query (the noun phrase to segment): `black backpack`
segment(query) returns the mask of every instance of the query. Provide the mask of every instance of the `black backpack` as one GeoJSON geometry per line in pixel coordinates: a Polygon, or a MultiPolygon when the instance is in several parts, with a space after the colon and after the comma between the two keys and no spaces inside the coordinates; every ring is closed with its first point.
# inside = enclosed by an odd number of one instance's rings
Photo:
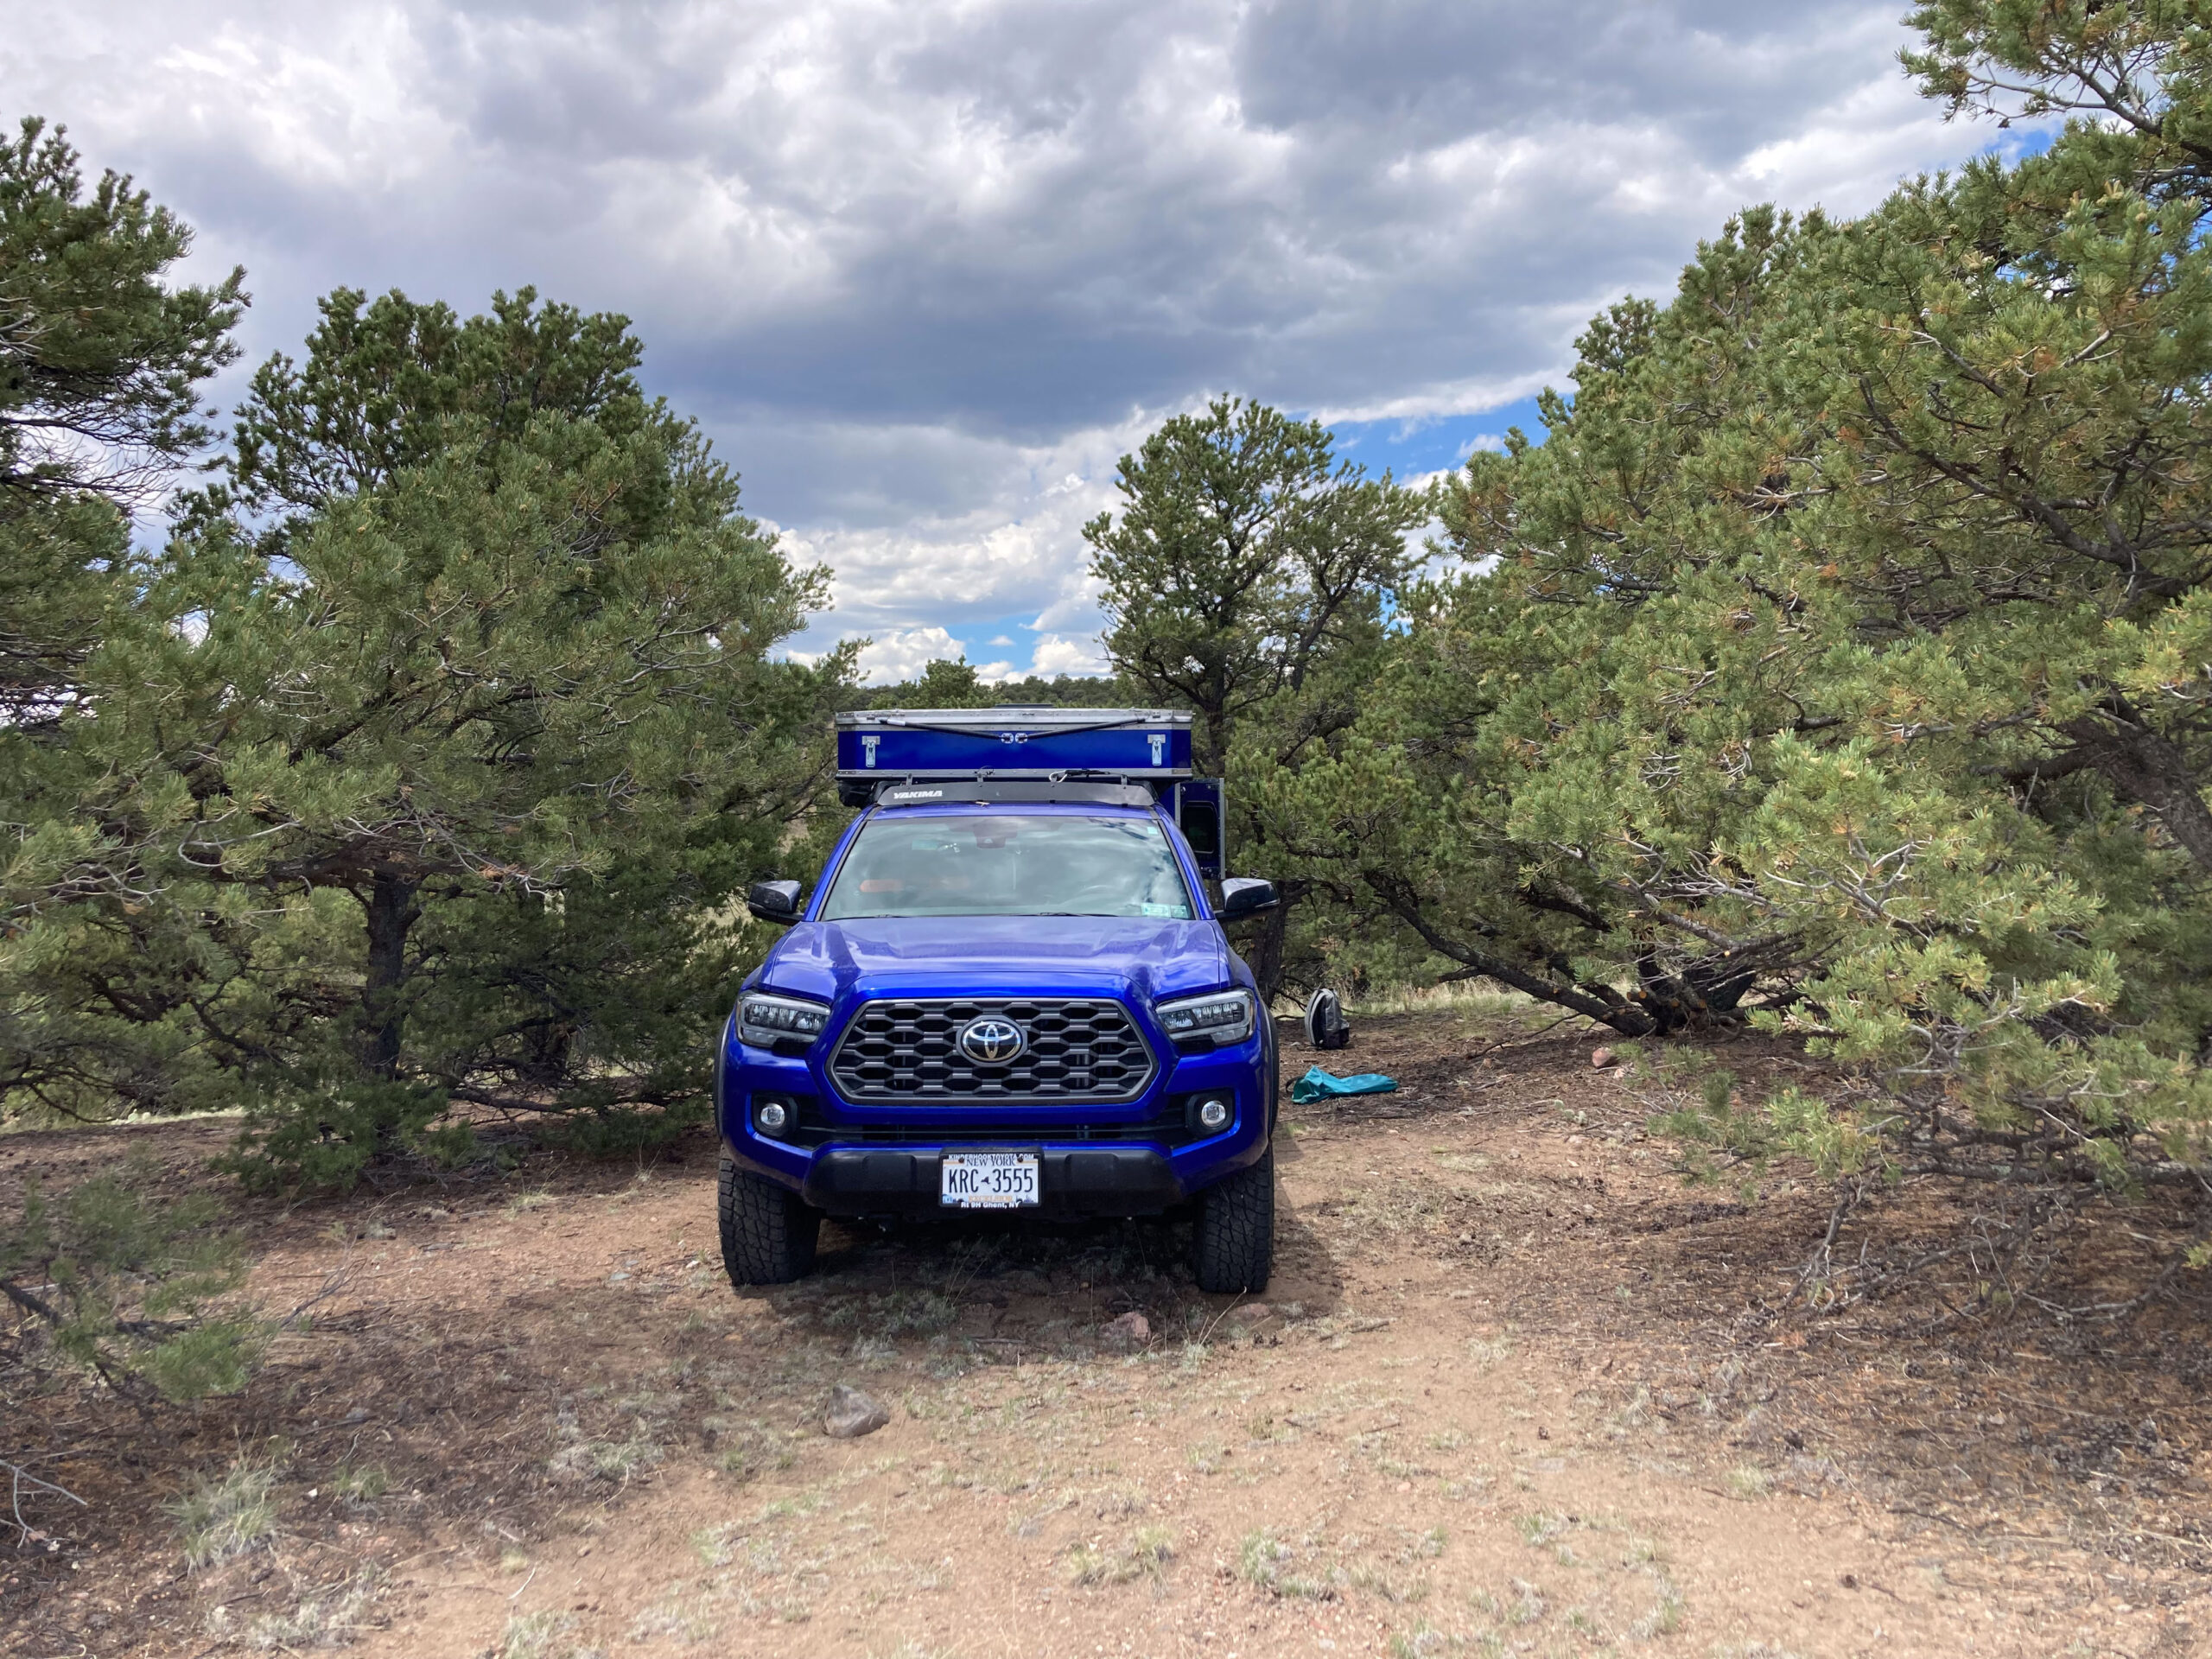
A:
{"type": "Polygon", "coordinates": [[[1340,1000],[1333,991],[1325,988],[1316,990],[1306,1002],[1304,1018],[1308,1043],[1316,1050],[1331,1051],[1347,1047],[1351,1040],[1351,1028],[1343,1014],[1340,1000]]]}

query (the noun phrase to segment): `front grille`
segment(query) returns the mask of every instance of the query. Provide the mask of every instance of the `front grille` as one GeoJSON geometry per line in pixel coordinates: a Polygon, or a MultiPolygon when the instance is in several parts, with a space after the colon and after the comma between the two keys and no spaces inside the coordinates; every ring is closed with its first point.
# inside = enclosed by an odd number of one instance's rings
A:
{"type": "Polygon", "coordinates": [[[1155,1063],[1127,1009],[1110,999],[878,999],[863,1004],[850,1021],[831,1061],[831,1077],[845,1099],[858,1102],[938,1102],[1126,1103],[1140,1096],[1152,1080],[1155,1063]],[[1023,1052],[1009,1063],[993,1065],[976,1061],[959,1049],[955,1039],[968,1023],[988,1014],[1019,1025],[1027,1039],[1023,1052]]]}

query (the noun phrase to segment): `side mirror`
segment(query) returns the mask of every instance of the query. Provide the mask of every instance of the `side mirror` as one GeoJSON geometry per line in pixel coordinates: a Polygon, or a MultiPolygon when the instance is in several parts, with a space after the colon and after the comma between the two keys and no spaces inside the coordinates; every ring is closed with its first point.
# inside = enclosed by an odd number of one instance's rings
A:
{"type": "Polygon", "coordinates": [[[1218,919],[1225,923],[1239,919],[1274,907],[1280,902],[1273,882],[1265,879],[1230,877],[1224,879],[1221,885],[1222,899],[1217,912],[1218,919]]]}
{"type": "Polygon", "coordinates": [[[747,893],[747,909],[754,918],[780,925],[789,925],[799,918],[802,910],[799,883],[794,880],[772,880],[753,883],[747,893]]]}

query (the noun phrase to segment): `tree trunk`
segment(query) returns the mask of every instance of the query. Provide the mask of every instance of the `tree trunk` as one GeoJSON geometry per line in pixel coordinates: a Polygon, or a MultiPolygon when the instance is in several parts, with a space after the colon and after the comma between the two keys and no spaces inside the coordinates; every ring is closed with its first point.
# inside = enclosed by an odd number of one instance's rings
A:
{"type": "Polygon", "coordinates": [[[390,870],[378,870],[365,905],[368,949],[363,1003],[362,1063],[366,1072],[386,1082],[397,1079],[404,1031],[400,992],[405,969],[405,945],[410,929],[421,914],[416,881],[390,870]]]}
{"type": "Polygon", "coordinates": [[[2092,764],[2114,789],[2142,804],[2159,818],[2176,843],[2189,854],[2202,872],[2212,874],[2212,809],[2208,809],[2203,791],[2180,747],[2155,732],[2139,727],[2123,730],[2095,747],[2092,764]]]}
{"type": "Polygon", "coordinates": [[[1658,1022],[1640,1007],[1623,1000],[1608,987],[1583,987],[1552,978],[1527,966],[1443,935],[1431,924],[1417,896],[1403,884],[1370,871],[1362,873],[1370,887],[1438,953],[1463,964],[1471,976],[1486,976],[1535,997],[1601,1023],[1630,1038],[1652,1034],[1658,1022]]]}
{"type": "Polygon", "coordinates": [[[1273,909],[1262,914],[1248,958],[1256,980],[1263,1008],[1271,1006],[1282,986],[1283,965],[1290,913],[1301,893],[1289,890],[1293,883],[1278,883],[1279,902],[1273,909]]]}
{"type": "Polygon", "coordinates": [[[2148,809],[2202,870],[2212,874],[2212,812],[2196,769],[2182,747],[2146,726],[2126,703],[2115,699],[2101,715],[2077,719],[2059,728],[2075,746],[2063,753],[2009,770],[2004,776],[2015,786],[2032,789],[2037,782],[2088,770],[2098,773],[2116,793],[2148,809]]]}
{"type": "Polygon", "coordinates": [[[1229,741],[1229,721],[1225,709],[1209,704],[1199,712],[1205,753],[1193,756],[1197,764],[1194,769],[1203,775],[1226,779],[1229,741]]]}

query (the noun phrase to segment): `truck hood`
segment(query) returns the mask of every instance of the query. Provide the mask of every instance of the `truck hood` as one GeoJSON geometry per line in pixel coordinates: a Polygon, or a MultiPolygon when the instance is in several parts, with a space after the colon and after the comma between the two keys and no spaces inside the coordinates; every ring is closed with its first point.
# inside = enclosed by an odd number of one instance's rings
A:
{"type": "Polygon", "coordinates": [[[1217,988],[1232,982],[1231,960],[1217,924],[1116,918],[945,917],[861,919],[798,924],[771,951],[752,986],[842,1004],[851,995],[1133,995],[1144,1002],[1217,988]]]}

